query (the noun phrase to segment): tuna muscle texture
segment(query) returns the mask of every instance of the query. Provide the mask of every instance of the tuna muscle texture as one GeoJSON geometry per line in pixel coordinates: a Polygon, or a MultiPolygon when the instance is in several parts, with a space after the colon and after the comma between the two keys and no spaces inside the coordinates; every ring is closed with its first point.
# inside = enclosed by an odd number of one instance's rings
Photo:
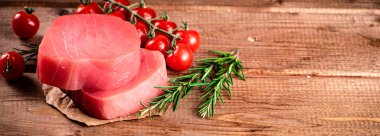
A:
{"type": "Polygon", "coordinates": [[[140,40],[136,28],[131,24],[115,17],[104,15],[84,14],[76,15],[69,15],[58,17],[52,24],[45,34],[39,48],[37,67],[37,75],[39,80],[43,83],[61,88],[67,90],[94,89],[105,90],[118,88],[135,78],[138,73],[140,65],[140,40]]]}
{"type": "Polygon", "coordinates": [[[76,105],[81,109],[91,116],[100,119],[111,119],[119,117],[122,117],[134,114],[143,108],[140,102],[147,104],[152,98],[162,94],[163,90],[154,88],[154,86],[162,86],[167,85],[168,80],[165,62],[163,55],[157,51],[152,51],[141,49],[141,64],[139,68],[140,69],[136,77],[123,87],[117,89],[111,90],[98,90],[84,89],[79,91],[75,91],[71,92],[71,97],[76,105]]]}
{"type": "Polygon", "coordinates": [[[134,114],[143,108],[140,102],[147,104],[154,97],[161,95],[164,91],[153,87],[167,85],[168,80],[164,56],[159,52],[140,49],[140,40],[135,27],[127,22],[117,18],[105,15],[83,14],[78,15],[73,15],[63,16],[56,19],[46,33],[39,48],[37,67],[37,75],[39,80],[43,83],[61,88],[67,90],[77,90],[68,92],[77,107],[89,115],[99,119],[110,119],[127,116],[134,114]]]}

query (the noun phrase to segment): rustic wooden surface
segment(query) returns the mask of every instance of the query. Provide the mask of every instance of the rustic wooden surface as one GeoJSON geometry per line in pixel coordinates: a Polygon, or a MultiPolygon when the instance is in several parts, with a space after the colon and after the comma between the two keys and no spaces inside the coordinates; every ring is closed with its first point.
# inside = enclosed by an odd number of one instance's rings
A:
{"type": "MultiPolygon", "coordinates": [[[[0,135],[149,135],[264,135],[373,135],[380,134],[380,2],[376,0],[318,0],[314,1],[304,0],[241,0],[237,1],[225,0],[175,0],[161,1],[147,1],[156,9],[160,11],[166,10],[174,21],[179,22],[183,20],[190,22],[191,27],[200,31],[202,38],[202,46],[194,56],[198,58],[208,56],[207,51],[213,49],[228,51],[237,48],[241,49],[241,58],[246,68],[247,81],[237,81],[233,89],[233,99],[225,101],[224,106],[218,105],[215,117],[208,119],[202,119],[196,115],[197,111],[198,97],[202,94],[196,90],[181,102],[179,109],[174,113],[169,111],[165,117],[120,122],[94,127],[87,127],[69,120],[53,108],[45,104],[40,85],[34,73],[27,73],[24,78],[16,82],[7,82],[1,79],[0,84],[0,135]]],[[[70,10],[77,5],[77,0],[0,0],[0,52],[8,51],[22,43],[38,41],[54,18],[60,14],[70,10]],[[41,22],[41,27],[37,36],[33,40],[21,41],[11,32],[11,17],[25,5],[35,6],[41,22]]]]}

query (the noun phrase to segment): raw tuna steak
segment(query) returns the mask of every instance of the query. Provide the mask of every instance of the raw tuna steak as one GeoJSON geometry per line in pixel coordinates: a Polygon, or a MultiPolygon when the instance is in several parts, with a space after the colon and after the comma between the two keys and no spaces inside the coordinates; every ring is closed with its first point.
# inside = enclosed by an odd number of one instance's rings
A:
{"type": "Polygon", "coordinates": [[[144,107],[140,103],[140,101],[146,104],[152,98],[162,94],[162,90],[154,88],[154,86],[158,86],[167,85],[168,80],[165,62],[163,55],[157,51],[149,51],[141,48],[141,64],[139,70],[136,77],[127,84],[118,89],[110,90],[100,90],[84,89],[79,91],[75,91],[71,92],[71,97],[76,105],[83,111],[89,115],[96,118],[101,119],[111,119],[119,117],[123,117],[134,114],[144,107]]]}
{"type": "Polygon", "coordinates": [[[68,15],[56,18],[51,26],[47,31],[40,45],[39,49],[37,67],[37,75],[39,80],[43,83],[68,90],[93,89],[115,89],[127,83],[136,76],[140,63],[140,40],[136,28],[131,24],[115,17],[105,15],[85,14],[68,15]]]}

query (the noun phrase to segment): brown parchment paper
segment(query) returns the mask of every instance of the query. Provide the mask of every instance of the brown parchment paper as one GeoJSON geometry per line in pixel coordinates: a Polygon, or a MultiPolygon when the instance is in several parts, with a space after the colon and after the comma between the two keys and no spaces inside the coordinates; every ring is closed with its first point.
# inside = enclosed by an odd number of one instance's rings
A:
{"type": "MultiPolygon", "coordinates": [[[[71,99],[60,89],[59,88],[43,84],[42,87],[44,94],[46,97],[46,103],[54,107],[68,118],[75,121],[83,123],[88,126],[93,126],[105,124],[118,121],[123,121],[128,120],[139,119],[137,116],[133,115],[125,117],[113,119],[111,120],[104,120],[93,118],[85,114],[77,108],[71,99]]],[[[159,115],[161,116],[162,114],[151,113],[153,114],[151,115],[159,115]]],[[[144,116],[140,118],[144,118],[148,116],[149,115],[144,116]]]]}

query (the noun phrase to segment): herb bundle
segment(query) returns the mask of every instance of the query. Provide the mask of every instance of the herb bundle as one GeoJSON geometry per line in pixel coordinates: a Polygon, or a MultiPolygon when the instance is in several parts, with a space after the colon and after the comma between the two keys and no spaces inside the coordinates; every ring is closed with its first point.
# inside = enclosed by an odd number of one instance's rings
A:
{"type": "Polygon", "coordinates": [[[190,69],[188,74],[176,77],[174,77],[169,80],[170,86],[158,86],[155,88],[161,88],[164,90],[164,94],[160,96],[153,98],[149,106],[142,105],[146,108],[141,110],[137,115],[141,117],[148,113],[150,117],[152,112],[161,113],[165,112],[167,108],[173,104],[173,110],[174,112],[177,108],[181,99],[185,98],[193,89],[195,87],[199,87],[202,89],[203,95],[200,99],[204,102],[199,106],[198,114],[204,118],[209,118],[213,116],[215,112],[214,111],[216,104],[220,101],[224,103],[222,95],[222,91],[224,90],[228,93],[231,98],[232,94],[230,86],[234,84],[233,83],[233,75],[236,75],[239,79],[245,80],[243,69],[244,69],[239,58],[239,51],[240,50],[236,49],[231,52],[209,51],[212,53],[219,55],[219,57],[211,58],[205,58],[196,60],[198,67],[190,69]]]}

